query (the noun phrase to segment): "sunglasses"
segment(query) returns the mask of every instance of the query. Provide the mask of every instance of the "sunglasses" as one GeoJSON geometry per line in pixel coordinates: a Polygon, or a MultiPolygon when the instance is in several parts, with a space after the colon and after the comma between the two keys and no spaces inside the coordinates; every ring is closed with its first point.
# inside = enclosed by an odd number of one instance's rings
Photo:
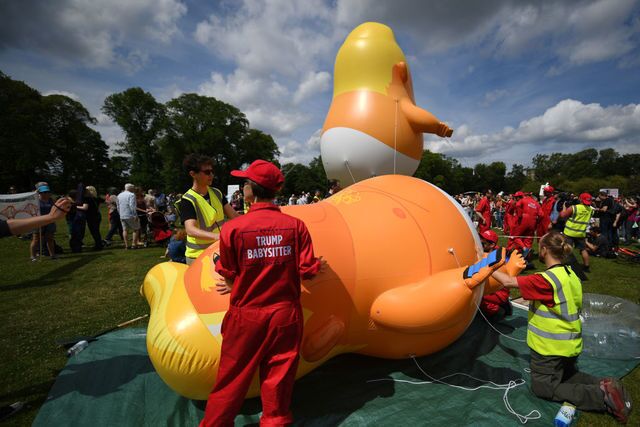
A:
{"type": "Polygon", "coordinates": [[[206,170],[200,170],[201,173],[208,175],[213,175],[213,171],[212,169],[208,169],[206,170]]]}

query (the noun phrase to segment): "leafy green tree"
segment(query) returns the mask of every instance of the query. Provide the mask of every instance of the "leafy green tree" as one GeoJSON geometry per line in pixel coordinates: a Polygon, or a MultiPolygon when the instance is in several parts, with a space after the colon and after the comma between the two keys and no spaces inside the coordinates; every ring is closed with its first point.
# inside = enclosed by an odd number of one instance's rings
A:
{"type": "Polygon", "coordinates": [[[612,148],[608,148],[606,149],[600,150],[596,164],[596,168],[599,176],[605,177],[613,175],[617,173],[617,169],[620,157],[618,153],[612,148]]]}
{"type": "Polygon", "coordinates": [[[310,162],[309,167],[314,178],[315,184],[314,190],[320,190],[323,195],[328,191],[328,179],[323,165],[321,156],[316,157],[310,162]]]}
{"type": "Polygon", "coordinates": [[[488,165],[480,163],[474,167],[474,174],[477,182],[476,186],[473,190],[486,192],[487,189],[491,189],[495,191],[499,191],[505,187],[505,183],[506,165],[502,162],[493,162],[488,165]]]}
{"type": "Polygon", "coordinates": [[[326,175],[322,176],[317,169],[322,165],[320,157],[318,157],[313,160],[311,165],[307,166],[297,163],[290,163],[282,165],[282,171],[285,176],[285,184],[282,193],[287,198],[292,194],[300,195],[303,192],[310,192],[312,193],[316,190],[321,190],[321,192],[325,192],[327,188],[327,184],[326,175]]]}
{"type": "Polygon", "coordinates": [[[623,155],[617,160],[616,173],[626,176],[636,176],[640,175],[640,154],[634,154],[627,154],[623,155]]]}
{"type": "Polygon", "coordinates": [[[166,190],[182,190],[190,184],[190,179],[182,168],[182,161],[188,153],[198,153],[210,156],[215,160],[215,184],[225,189],[230,180],[229,172],[257,159],[275,161],[280,152],[272,137],[258,130],[249,128],[249,123],[244,114],[235,107],[214,98],[193,94],[184,94],[166,103],[166,128],[164,136],[159,143],[160,151],[163,161],[163,179],[166,190]]]}
{"type": "Polygon", "coordinates": [[[473,170],[470,168],[463,168],[457,160],[439,153],[435,153],[425,150],[423,153],[420,164],[414,175],[416,177],[427,181],[441,188],[445,191],[451,194],[456,194],[464,191],[470,188],[464,186],[473,182],[473,170]]]}
{"type": "Polygon", "coordinates": [[[108,148],[99,134],[88,125],[95,124],[95,120],[81,103],[62,95],[41,96],[38,92],[22,82],[15,81],[0,72],[0,146],[4,155],[0,159],[0,180],[2,187],[14,184],[22,190],[30,190],[37,181],[46,180],[52,185],[55,192],[64,192],[81,182],[99,187],[106,185],[108,156],[108,148]]]}
{"type": "Polygon", "coordinates": [[[599,175],[596,165],[598,157],[598,151],[594,149],[586,149],[570,155],[568,155],[569,158],[565,165],[565,170],[563,171],[563,175],[570,180],[576,180],[580,178],[588,176],[599,175]]]}
{"type": "Polygon", "coordinates": [[[51,159],[49,163],[49,172],[52,180],[61,191],[75,188],[78,182],[82,182],[86,185],[93,185],[103,190],[109,184],[108,180],[107,165],[109,161],[108,154],[108,148],[98,132],[88,126],[97,123],[82,104],[64,95],[50,95],[43,97],[42,101],[46,108],[48,118],[47,129],[48,139],[51,145],[51,159]]]}
{"type": "Polygon", "coordinates": [[[151,94],[138,87],[108,96],[105,100],[101,110],[122,128],[126,136],[125,141],[120,144],[123,151],[131,157],[131,179],[134,184],[147,188],[156,187],[160,184],[162,167],[161,160],[158,150],[158,141],[163,136],[165,127],[165,109],[163,105],[157,102],[151,94]]]}
{"type": "Polygon", "coordinates": [[[131,165],[131,159],[127,156],[116,155],[109,158],[108,168],[108,172],[110,179],[109,186],[114,187],[118,192],[122,190],[124,186],[130,179],[129,172],[131,165]]]}
{"type": "Polygon", "coordinates": [[[20,81],[14,80],[0,71],[0,150],[2,154],[0,158],[0,192],[4,192],[9,186],[14,185],[21,191],[32,190],[34,184],[48,175],[51,156],[51,147],[47,135],[47,119],[46,108],[42,102],[42,97],[39,92],[20,81]]]}
{"type": "Polygon", "coordinates": [[[512,167],[510,172],[506,174],[504,191],[506,191],[509,195],[523,188],[527,180],[523,165],[515,164],[512,167]]]}

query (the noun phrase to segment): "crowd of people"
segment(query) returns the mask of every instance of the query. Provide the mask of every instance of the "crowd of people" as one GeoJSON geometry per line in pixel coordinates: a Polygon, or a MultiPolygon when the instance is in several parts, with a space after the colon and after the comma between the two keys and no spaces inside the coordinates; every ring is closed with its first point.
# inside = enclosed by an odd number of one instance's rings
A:
{"type": "Polygon", "coordinates": [[[614,257],[621,242],[630,243],[638,242],[639,236],[640,214],[638,197],[613,197],[605,191],[599,191],[595,197],[586,192],[576,195],[572,193],[559,191],[549,185],[545,185],[540,196],[519,191],[509,195],[502,193],[494,194],[490,189],[483,193],[472,192],[456,195],[455,198],[474,221],[480,234],[493,228],[501,229],[508,238],[507,249],[518,249],[526,258],[531,251],[535,237],[540,238],[549,231],[556,230],[564,233],[582,256],[583,263],[582,270],[589,272],[589,256],[614,257]]]}

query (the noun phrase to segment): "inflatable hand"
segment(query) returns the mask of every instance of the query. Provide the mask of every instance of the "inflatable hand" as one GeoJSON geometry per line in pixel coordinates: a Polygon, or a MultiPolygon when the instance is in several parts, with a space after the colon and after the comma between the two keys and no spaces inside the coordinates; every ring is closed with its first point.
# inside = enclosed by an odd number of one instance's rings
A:
{"type": "Polygon", "coordinates": [[[414,175],[423,154],[423,133],[432,133],[444,137],[450,137],[454,131],[433,115],[415,104],[411,76],[404,54],[398,45],[391,29],[383,24],[368,22],[357,27],[347,36],[336,57],[334,73],[334,88],[333,99],[324,124],[321,140],[321,156],[328,179],[339,179],[343,188],[355,182],[375,176],[390,174],[414,175]]]}
{"type": "MultiPolygon", "coordinates": [[[[498,270],[511,276],[517,276],[526,268],[526,262],[521,254],[516,249],[510,253],[507,261],[498,270]]],[[[485,283],[484,292],[485,295],[491,294],[503,288],[503,285],[496,280],[491,275],[485,283]]]]}
{"type": "MultiPolygon", "coordinates": [[[[315,254],[327,260],[326,270],[302,285],[302,303],[304,315],[304,331],[297,377],[302,376],[337,354],[352,352],[386,358],[405,358],[411,355],[421,356],[438,351],[456,340],[472,321],[483,293],[483,277],[503,260],[496,257],[491,264],[465,278],[464,271],[483,257],[480,240],[470,219],[458,203],[437,187],[419,179],[398,175],[386,175],[359,182],[316,204],[281,208],[283,212],[301,219],[307,226],[313,241],[315,254]]],[[[148,273],[142,290],[152,309],[147,336],[148,353],[159,374],[168,385],[185,397],[205,399],[215,383],[222,339],[221,324],[229,303],[229,295],[218,295],[214,286],[220,279],[213,267],[213,259],[218,250],[218,243],[210,247],[189,267],[173,263],[159,264],[148,273]]],[[[259,392],[257,377],[248,394],[255,397],[259,392]]]]}
{"type": "Polygon", "coordinates": [[[505,262],[506,249],[502,248],[493,251],[477,263],[466,268],[463,273],[465,285],[473,289],[490,277],[492,273],[500,268],[505,262]]]}

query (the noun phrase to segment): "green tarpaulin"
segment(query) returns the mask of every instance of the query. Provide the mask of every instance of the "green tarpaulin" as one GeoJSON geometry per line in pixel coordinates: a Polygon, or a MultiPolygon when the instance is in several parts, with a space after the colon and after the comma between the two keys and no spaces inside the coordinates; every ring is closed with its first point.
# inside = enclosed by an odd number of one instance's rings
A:
{"type": "MultiPolygon", "coordinates": [[[[342,425],[347,426],[445,425],[519,425],[518,417],[508,412],[503,401],[505,390],[482,389],[470,391],[461,388],[474,388],[484,383],[470,377],[501,384],[522,379],[527,382],[508,391],[508,401],[515,412],[525,415],[534,410],[540,413],[541,419],[528,421],[527,425],[551,425],[560,405],[536,398],[530,391],[528,370],[529,352],[526,343],[511,340],[492,330],[481,317],[477,317],[465,334],[455,343],[439,353],[414,360],[386,360],[356,355],[345,355],[334,358],[296,383],[292,406],[297,425],[314,426],[342,425]],[[420,368],[426,373],[450,385],[431,383],[420,368]]],[[[144,329],[126,329],[103,336],[70,360],[57,379],[33,426],[163,426],[196,426],[203,415],[205,402],[189,400],[178,395],[166,386],[155,372],[146,352],[144,329]]],[[[625,376],[638,362],[602,360],[581,356],[579,365],[581,370],[598,376],[625,376]]],[[[498,324],[497,328],[509,337],[524,340],[526,335],[526,311],[516,310],[514,315],[498,324]]],[[[236,425],[256,424],[259,420],[260,399],[249,399],[236,419],[236,425]]]]}

